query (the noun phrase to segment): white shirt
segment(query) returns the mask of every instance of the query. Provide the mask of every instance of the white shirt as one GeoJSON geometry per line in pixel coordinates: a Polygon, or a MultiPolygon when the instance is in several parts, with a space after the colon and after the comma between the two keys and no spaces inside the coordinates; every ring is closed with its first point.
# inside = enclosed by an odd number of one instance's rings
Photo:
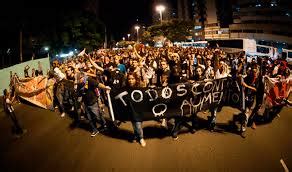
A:
{"type": "Polygon", "coordinates": [[[13,112],[14,110],[13,105],[12,107],[11,102],[8,97],[7,99],[6,97],[6,101],[7,107],[9,112],[13,112]]]}
{"type": "Polygon", "coordinates": [[[58,78],[59,81],[60,79],[60,81],[66,77],[65,74],[63,74],[59,68],[55,68],[54,71],[56,74],[58,78]]]}

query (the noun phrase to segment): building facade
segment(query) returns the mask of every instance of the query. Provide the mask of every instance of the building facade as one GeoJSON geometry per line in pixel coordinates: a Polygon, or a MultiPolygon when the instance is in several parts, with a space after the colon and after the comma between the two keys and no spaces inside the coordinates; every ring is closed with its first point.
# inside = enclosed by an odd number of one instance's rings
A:
{"type": "Polygon", "coordinates": [[[230,33],[230,38],[246,38],[258,40],[257,41],[258,44],[266,45],[281,48],[288,48],[292,43],[292,9],[290,0],[239,0],[234,4],[233,13],[233,24],[229,25],[230,33]]]}

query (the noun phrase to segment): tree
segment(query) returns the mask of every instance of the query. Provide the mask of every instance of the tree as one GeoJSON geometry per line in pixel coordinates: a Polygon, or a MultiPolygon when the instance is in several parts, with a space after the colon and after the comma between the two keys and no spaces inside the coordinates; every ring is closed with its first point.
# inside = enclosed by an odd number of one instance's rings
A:
{"type": "Polygon", "coordinates": [[[153,43],[153,38],[151,36],[151,32],[150,32],[146,30],[146,32],[145,30],[142,34],[142,42],[147,43],[152,45],[153,43]]]}
{"type": "Polygon", "coordinates": [[[63,22],[64,20],[64,24],[62,28],[61,41],[62,41],[64,46],[68,48],[73,47],[81,49],[86,48],[90,51],[98,47],[102,46],[103,41],[102,37],[103,29],[102,25],[97,19],[95,16],[85,12],[81,12],[77,13],[76,12],[74,13],[64,17],[63,22]]]}
{"type": "Polygon", "coordinates": [[[162,23],[164,24],[153,25],[149,27],[148,28],[142,35],[142,40],[148,41],[153,39],[155,37],[163,36],[173,42],[176,41],[185,41],[187,36],[191,36],[192,34],[191,30],[193,29],[194,25],[192,21],[172,20],[170,21],[162,23]]]}

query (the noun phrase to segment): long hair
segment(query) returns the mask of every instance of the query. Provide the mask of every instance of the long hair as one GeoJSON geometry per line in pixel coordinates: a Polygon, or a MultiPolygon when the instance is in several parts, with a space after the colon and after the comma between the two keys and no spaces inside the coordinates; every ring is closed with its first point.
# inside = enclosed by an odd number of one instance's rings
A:
{"type": "Polygon", "coordinates": [[[133,76],[135,78],[136,82],[135,86],[133,87],[140,87],[140,80],[138,76],[135,72],[129,72],[127,75],[127,83],[126,81],[127,84],[125,85],[129,86],[128,79],[129,76],[133,76]]]}

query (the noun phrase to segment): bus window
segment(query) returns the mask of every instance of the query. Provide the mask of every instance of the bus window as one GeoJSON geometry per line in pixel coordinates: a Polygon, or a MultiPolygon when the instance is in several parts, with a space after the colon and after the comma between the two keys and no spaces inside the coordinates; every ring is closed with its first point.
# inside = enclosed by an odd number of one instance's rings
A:
{"type": "Polygon", "coordinates": [[[269,54],[270,52],[270,48],[261,46],[257,46],[257,52],[260,53],[269,54]]]}

